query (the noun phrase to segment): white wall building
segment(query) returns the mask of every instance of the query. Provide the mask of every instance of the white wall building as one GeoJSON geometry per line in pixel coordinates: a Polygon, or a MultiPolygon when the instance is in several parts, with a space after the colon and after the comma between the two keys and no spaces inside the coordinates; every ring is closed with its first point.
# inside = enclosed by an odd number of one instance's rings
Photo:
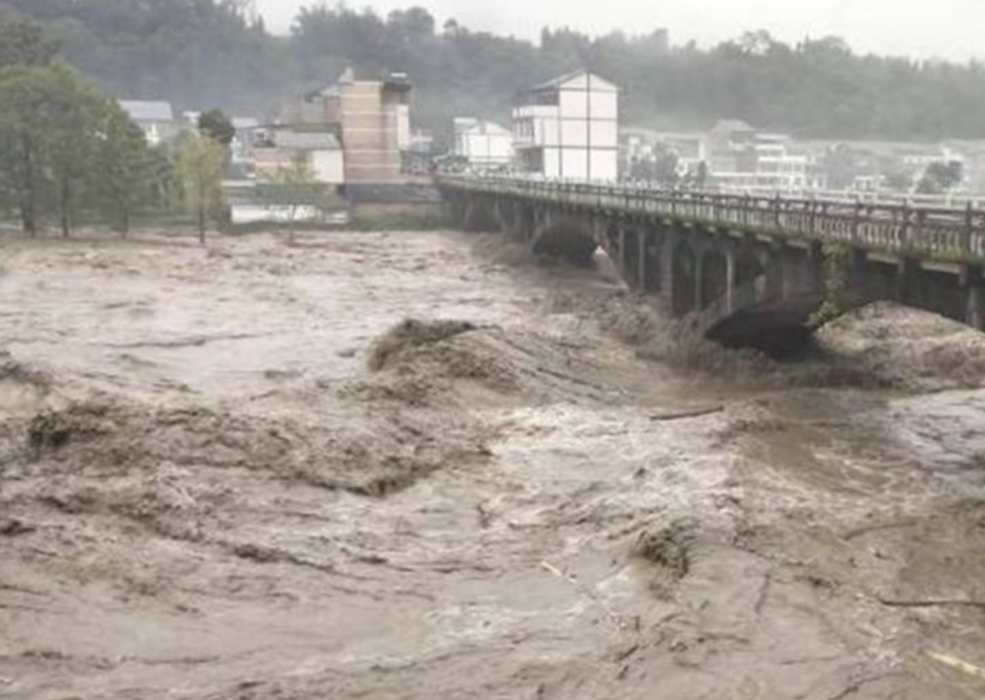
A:
{"type": "Polygon", "coordinates": [[[456,118],[454,124],[454,154],[464,159],[475,169],[491,169],[511,166],[514,158],[513,137],[512,132],[494,123],[470,118],[456,118]]]}
{"type": "Polygon", "coordinates": [[[250,117],[233,117],[231,120],[236,132],[231,145],[233,163],[252,163],[253,152],[260,129],[260,124],[258,119],[250,117]]]}
{"type": "Polygon", "coordinates": [[[339,185],[345,183],[345,154],[336,136],[330,132],[310,131],[298,131],[287,128],[272,131],[272,146],[254,149],[255,166],[257,179],[264,181],[276,180],[280,171],[289,170],[294,167],[295,159],[299,154],[304,156],[313,182],[330,185],[339,185]]]}
{"type": "Polygon", "coordinates": [[[525,103],[514,110],[514,143],[520,167],[524,171],[550,178],[599,181],[615,181],[618,177],[618,88],[613,84],[591,73],[581,72],[565,76],[533,88],[528,94],[525,103]]]}

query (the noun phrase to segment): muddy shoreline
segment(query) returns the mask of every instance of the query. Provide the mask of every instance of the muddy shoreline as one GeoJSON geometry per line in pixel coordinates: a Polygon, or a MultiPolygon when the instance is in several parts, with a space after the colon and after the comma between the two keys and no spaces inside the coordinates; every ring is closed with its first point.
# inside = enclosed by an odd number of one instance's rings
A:
{"type": "Polygon", "coordinates": [[[985,665],[985,391],[970,387],[977,370],[955,372],[960,381],[920,387],[865,380],[893,360],[867,341],[851,367],[777,368],[750,356],[664,342],[675,333],[664,319],[639,317],[633,300],[590,272],[532,265],[499,241],[454,233],[305,235],[293,247],[269,235],[214,240],[204,249],[174,241],[0,242],[0,698],[559,698],[967,698],[984,688],[931,653],[985,665]]]}

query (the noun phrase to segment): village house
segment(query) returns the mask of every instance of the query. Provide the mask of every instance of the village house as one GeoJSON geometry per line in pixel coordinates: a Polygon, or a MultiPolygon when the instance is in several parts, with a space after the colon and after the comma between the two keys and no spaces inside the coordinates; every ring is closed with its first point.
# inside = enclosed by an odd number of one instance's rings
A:
{"type": "Polygon", "coordinates": [[[511,131],[495,123],[472,118],[455,118],[454,123],[454,139],[453,154],[466,163],[470,169],[478,171],[501,170],[512,165],[514,158],[513,135],[511,131]]]}
{"type": "Polygon", "coordinates": [[[514,109],[514,144],[520,169],[528,173],[550,178],[596,181],[615,181],[618,177],[618,141],[619,89],[613,84],[590,72],[580,72],[566,75],[533,88],[524,96],[522,104],[514,109]]]}

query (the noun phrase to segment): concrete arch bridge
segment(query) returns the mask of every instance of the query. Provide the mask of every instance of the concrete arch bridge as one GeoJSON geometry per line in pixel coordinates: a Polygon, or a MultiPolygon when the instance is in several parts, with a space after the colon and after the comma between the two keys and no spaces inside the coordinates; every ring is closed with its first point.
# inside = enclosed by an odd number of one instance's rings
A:
{"type": "Polygon", "coordinates": [[[985,330],[985,212],[974,209],[928,208],[834,200],[727,195],[696,191],[642,189],[625,185],[603,185],[507,178],[456,176],[437,180],[450,220],[467,231],[501,230],[524,239],[535,251],[565,257],[577,264],[587,264],[599,245],[610,255],[628,285],[669,308],[677,317],[689,317],[710,337],[731,346],[752,346],[780,354],[810,335],[809,319],[834,292],[843,303],[862,304],[878,300],[891,300],[929,310],[985,330]]]}

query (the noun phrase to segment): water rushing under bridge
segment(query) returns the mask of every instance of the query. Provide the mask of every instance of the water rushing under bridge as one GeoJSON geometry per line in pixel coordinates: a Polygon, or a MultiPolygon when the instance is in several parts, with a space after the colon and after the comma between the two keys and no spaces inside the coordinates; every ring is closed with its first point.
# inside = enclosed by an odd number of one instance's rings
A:
{"type": "Polygon", "coordinates": [[[918,207],[836,199],[762,197],[692,191],[490,177],[456,176],[438,179],[451,219],[468,230],[506,230],[529,241],[535,251],[563,255],[575,262],[587,262],[599,245],[614,259],[628,285],[663,302],[679,316],[691,315],[706,333],[727,343],[775,348],[807,335],[807,321],[826,297],[836,296],[845,305],[886,299],[931,310],[983,329],[985,325],[985,211],[974,208],[918,207]]]}

